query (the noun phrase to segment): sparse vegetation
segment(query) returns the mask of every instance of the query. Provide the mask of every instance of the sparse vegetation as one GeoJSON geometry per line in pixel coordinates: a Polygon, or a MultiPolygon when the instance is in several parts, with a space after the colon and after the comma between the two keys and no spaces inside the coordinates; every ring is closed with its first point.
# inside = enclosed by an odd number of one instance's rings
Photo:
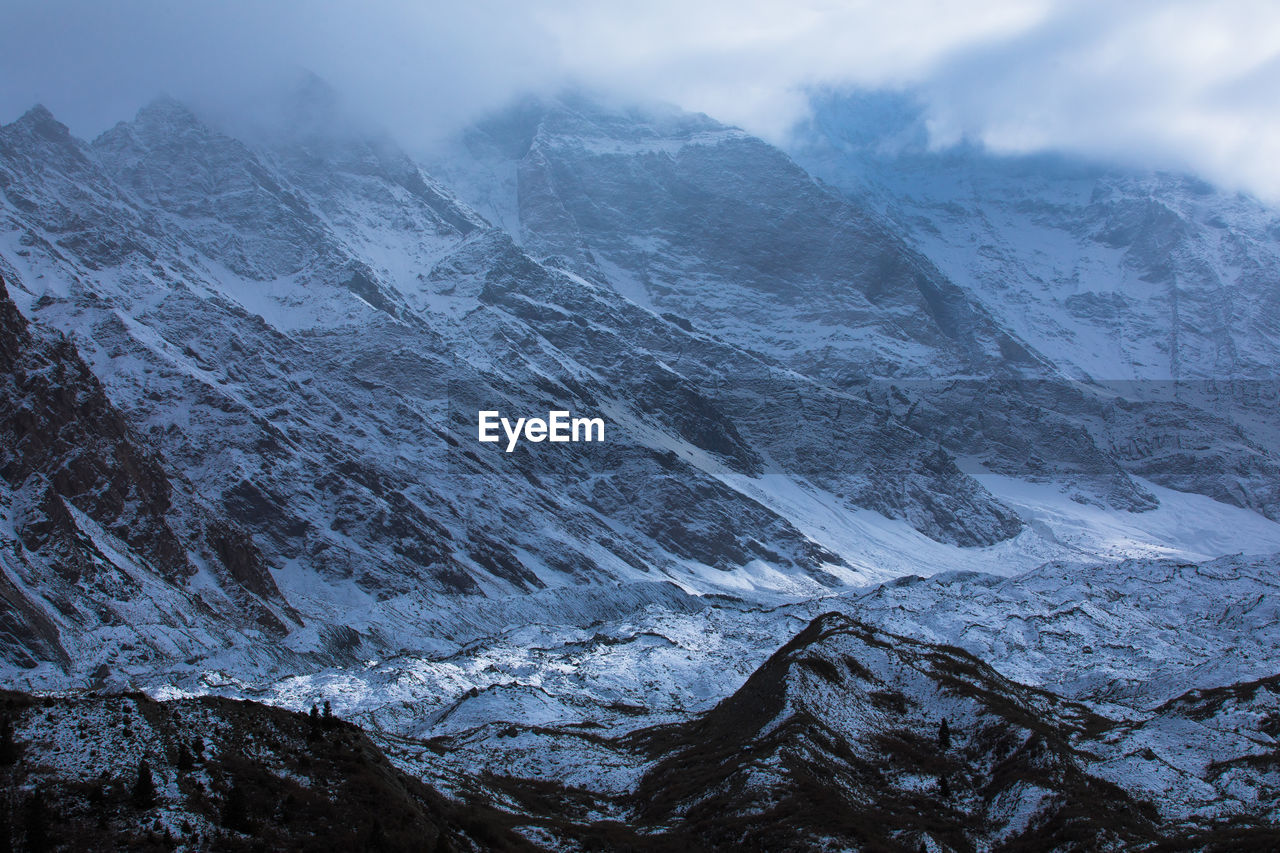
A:
{"type": "Polygon", "coordinates": [[[152,771],[149,762],[145,758],[140,760],[137,770],[136,780],[132,790],[132,797],[134,805],[141,809],[148,809],[154,804],[156,792],[152,771]]]}
{"type": "MultiPolygon", "coordinates": [[[[249,702],[207,698],[160,703],[138,695],[37,700],[22,693],[0,692],[0,707],[15,723],[40,709],[42,725],[49,731],[64,730],[73,736],[84,717],[119,720],[114,704],[123,700],[141,712],[133,716],[133,731],[168,744],[167,751],[125,764],[110,747],[102,751],[102,777],[85,780],[34,759],[0,769],[0,849],[100,851],[133,850],[306,851],[361,850],[397,851],[536,850],[510,831],[512,819],[484,805],[450,802],[425,784],[396,770],[359,729],[330,714],[331,731],[317,742],[309,740],[312,717],[249,702]],[[160,779],[176,779],[177,797],[160,787],[160,779]]],[[[120,729],[100,734],[109,743],[120,729]]]]}
{"type": "Polygon", "coordinates": [[[8,716],[4,716],[0,721],[0,766],[10,766],[16,763],[20,757],[20,749],[15,739],[12,720],[8,716]]]}

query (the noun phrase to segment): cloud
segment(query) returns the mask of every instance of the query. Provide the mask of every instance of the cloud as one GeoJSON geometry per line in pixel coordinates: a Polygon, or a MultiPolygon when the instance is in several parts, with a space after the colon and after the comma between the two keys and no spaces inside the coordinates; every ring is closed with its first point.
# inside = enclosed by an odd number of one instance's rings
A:
{"type": "Polygon", "coordinates": [[[573,84],[634,98],[668,100],[779,140],[806,112],[812,87],[909,88],[925,103],[935,144],[975,138],[1000,151],[1059,150],[1197,172],[1224,184],[1280,199],[1280,168],[1269,154],[1280,146],[1280,112],[1273,103],[1280,79],[1280,7],[1270,0],[1126,0],[899,0],[895,3],[850,1],[665,0],[631,3],[584,0],[425,2],[418,0],[190,0],[178,4],[167,0],[9,0],[0,41],[0,118],[10,119],[40,100],[82,135],[93,135],[164,90],[210,111],[230,114],[305,68],[312,69],[410,145],[453,129],[524,91],[546,93],[573,84]]]}
{"type": "Polygon", "coordinates": [[[582,0],[546,6],[539,18],[561,46],[561,62],[568,73],[591,84],[675,102],[776,139],[807,112],[807,90],[815,85],[900,86],[924,79],[949,56],[962,49],[1007,39],[1034,26],[1052,10],[1048,2],[984,2],[977,0],[901,0],[891,3],[860,0],[792,2],[740,2],[660,0],[623,7],[582,0]]]}
{"type": "Polygon", "coordinates": [[[80,134],[91,135],[128,116],[162,91],[214,111],[230,111],[268,95],[307,68],[329,80],[355,104],[397,130],[415,133],[458,125],[481,110],[494,108],[527,84],[540,89],[552,84],[557,74],[553,46],[528,17],[525,4],[488,2],[435,4],[397,0],[220,0],[114,0],[19,0],[10,3],[0,42],[0,115],[13,116],[39,100],[80,134]]]}
{"type": "Polygon", "coordinates": [[[961,138],[978,139],[994,150],[1009,152],[1060,150],[1150,167],[1188,170],[1232,188],[1247,189],[1271,199],[1280,199],[1280,164],[1271,154],[1280,147],[1280,113],[1273,93],[1280,91],[1280,6],[1267,2],[1230,2],[1216,3],[1131,0],[1125,3],[1077,2],[1066,4],[1036,27],[1000,44],[965,51],[919,81],[919,94],[925,101],[935,144],[944,145],[961,138]]]}

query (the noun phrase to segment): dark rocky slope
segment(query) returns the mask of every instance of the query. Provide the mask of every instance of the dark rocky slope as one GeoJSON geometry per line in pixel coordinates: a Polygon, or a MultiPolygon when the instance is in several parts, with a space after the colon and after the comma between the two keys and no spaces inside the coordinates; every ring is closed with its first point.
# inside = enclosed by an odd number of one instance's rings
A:
{"type": "Polygon", "coordinates": [[[393,767],[361,729],[339,720],[290,712],[253,703],[211,698],[158,703],[136,693],[69,698],[37,698],[18,693],[0,693],[0,719],[13,735],[0,760],[0,844],[21,850],[354,851],[514,851],[539,849],[508,831],[506,817],[483,806],[454,803],[393,767]],[[151,779],[139,785],[140,773],[151,779]]]}
{"type": "Polygon", "coordinates": [[[139,616],[168,602],[147,600],[152,585],[186,599],[181,590],[203,568],[221,585],[223,611],[215,616],[208,604],[196,606],[206,626],[225,618],[225,631],[250,630],[282,635],[290,612],[248,535],[211,512],[192,496],[188,484],[177,490],[158,455],[147,447],[64,336],[31,327],[15,307],[0,278],[0,479],[4,486],[0,510],[10,551],[3,564],[3,633],[6,658],[31,667],[42,659],[69,668],[73,662],[64,638],[78,644],[80,628],[139,616]],[[143,577],[122,570],[117,552],[129,555],[143,577]]]}

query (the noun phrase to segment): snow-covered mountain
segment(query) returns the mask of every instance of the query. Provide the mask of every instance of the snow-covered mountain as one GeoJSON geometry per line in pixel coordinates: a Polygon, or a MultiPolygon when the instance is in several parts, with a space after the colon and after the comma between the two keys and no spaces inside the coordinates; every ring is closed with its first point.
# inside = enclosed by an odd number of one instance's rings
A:
{"type": "MultiPolygon", "coordinates": [[[[68,334],[116,407],[184,483],[183,491],[250,535],[286,601],[290,651],[323,653],[336,642],[327,630],[341,624],[383,651],[424,647],[422,627],[443,596],[498,596],[565,584],[674,581],[692,590],[762,586],[791,595],[888,576],[844,537],[823,536],[804,512],[784,507],[776,485],[806,480],[813,501],[902,518],[928,538],[958,545],[989,545],[1018,533],[1021,522],[933,443],[858,392],[833,388],[766,355],[635,304],[610,285],[536,260],[433,182],[380,135],[353,135],[312,85],[292,105],[309,114],[256,149],[206,126],[180,104],[162,99],[86,145],[39,108],[3,129],[7,278],[12,299],[33,321],[68,334]],[[471,439],[473,411],[488,406],[526,412],[562,407],[606,415],[615,438],[584,453],[488,453],[471,439]],[[839,411],[811,423],[795,399],[839,411]]],[[[815,191],[815,202],[847,217],[835,196],[815,191]]],[[[105,650],[100,660],[75,662],[91,671],[122,656],[105,650]]],[[[918,299],[918,326],[937,326],[918,299]]],[[[785,158],[758,142],[751,145],[781,163],[785,158]]]]}
{"type": "MultiPolygon", "coordinates": [[[[667,363],[684,359],[760,373],[758,393],[767,412],[774,387],[797,381],[753,354],[693,332],[635,306],[612,291],[529,259],[504,235],[455,203],[382,138],[289,136],[261,153],[204,126],[184,107],[163,99],[86,146],[39,108],[4,129],[8,292],[36,323],[64,330],[100,377],[108,397],[199,501],[251,535],[292,608],[290,649],[322,652],[335,625],[370,635],[377,649],[433,647],[423,628],[443,596],[493,596],[579,583],[638,583],[640,591],[671,577],[694,586],[740,585],[752,566],[769,564],[788,593],[870,579],[754,496],[726,483],[729,474],[758,474],[764,462],[725,415],[667,363]],[[577,457],[525,451],[508,457],[474,442],[474,411],[487,405],[524,413],[563,407],[607,415],[616,439],[577,457]]],[[[973,509],[931,523],[987,540],[1017,527],[1013,517],[965,475],[900,429],[900,467],[973,509]]]]}
{"type": "Polygon", "coordinates": [[[931,146],[923,111],[906,94],[867,93],[816,97],[813,117],[796,131],[790,150],[813,173],[889,216],[903,237],[920,248],[956,282],[976,295],[1009,327],[1032,342],[1060,368],[1101,381],[1275,380],[1280,222],[1278,211],[1244,194],[1225,192],[1190,176],[1103,165],[1059,155],[999,156],[971,143],[942,148],[931,146]]]}
{"type": "Polygon", "coordinates": [[[1085,162],[1062,155],[999,156],[971,143],[937,149],[931,144],[923,111],[906,93],[828,94],[815,98],[813,118],[797,129],[789,149],[812,173],[893,222],[895,231],[992,312],[1009,331],[1031,342],[1065,374],[1110,388],[1128,400],[1127,436],[1114,435],[1111,446],[1126,469],[1175,488],[1200,492],[1276,516],[1273,463],[1233,449],[1232,434],[1264,449],[1277,446],[1273,411],[1278,399],[1276,301],[1280,296],[1280,213],[1246,194],[1224,192],[1193,177],[1085,162]],[[1253,469],[1256,490],[1209,480],[1230,469],[1253,469]]]}
{"type": "MultiPolygon", "coordinates": [[[[268,791],[275,776],[304,784],[300,802],[332,794],[334,779],[360,797],[358,778],[330,764],[353,752],[400,787],[411,777],[429,783],[415,795],[433,815],[472,810],[461,831],[504,825],[547,850],[597,845],[652,850],[848,846],[1068,849],[1085,842],[1098,849],[1140,849],[1161,841],[1195,849],[1222,845],[1264,850],[1275,841],[1276,677],[1249,678],[1274,666],[1276,637],[1266,599],[1274,587],[1275,562],[1226,558],[1196,567],[1167,560],[1062,571],[1058,566],[1004,580],[975,574],[906,579],[863,594],[766,609],[706,598],[694,614],[651,608],[574,632],[549,624],[524,625],[448,658],[383,660],[314,677],[293,675],[259,698],[286,707],[331,700],[336,717],[365,724],[373,740],[362,741],[348,722],[307,725],[301,715],[189,696],[66,696],[41,702],[6,695],[27,782],[70,804],[86,766],[104,778],[111,824],[120,833],[137,826],[123,788],[143,759],[153,766],[166,821],[181,837],[223,831],[228,786],[244,773],[268,791]],[[202,743],[198,760],[179,758],[185,739],[202,743]],[[991,624],[1003,613],[1016,632],[991,624]]],[[[275,820],[277,833],[313,832],[313,822],[275,820]]],[[[250,808],[254,821],[274,822],[266,805],[250,808]]],[[[224,693],[237,688],[224,682],[197,692],[224,693]]],[[[368,829],[369,817],[356,815],[351,826],[368,829]]]]}
{"type": "Polygon", "coordinates": [[[354,122],[324,85],[312,79],[283,103],[278,121],[232,133],[165,97],[87,143],[39,106],[0,130],[0,431],[0,639],[8,686],[42,690],[141,688],[165,701],[216,693],[302,710],[320,700],[367,728],[391,762],[456,797],[489,797],[539,845],[607,844],[617,819],[682,845],[722,844],[724,830],[698,816],[732,811],[765,844],[772,790],[798,802],[825,792],[833,809],[871,798],[886,815],[906,798],[947,815],[939,826],[828,825],[826,806],[798,813],[777,843],[1035,844],[1099,829],[1082,805],[1105,801],[1136,816],[1105,838],[1114,846],[1154,839],[1168,820],[1195,834],[1229,819],[1266,823],[1275,636],[1268,596],[1280,541],[1280,450],[1274,424],[1273,213],[1183,179],[928,150],[899,119],[827,103],[790,155],[738,129],[665,107],[615,108],[582,95],[522,100],[461,133],[419,164],[384,134],[354,122]],[[479,409],[525,417],[561,408],[607,421],[602,444],[500,448],[475,440],[479,409]],[[956,723],[955,755],[923,755],[942,715],[956,723]],[[547,804],[545,786],[569,786],[571,803],[547,804]]]}
{"type": "MultiPolygon", "coordinates": [[[[1266,383],[1230,384],[1237,374],[1205,372],[1196,386],[1099,385],[1086,379],[1075,360],[1098,353],[1093,339],[1078,339],[1064,350],[1058,335],[1025,323],[1025,314],[997,301],[883,208],[912,189],[892,183],[879,195],[853,192],[842,200],[775,148],[703,116],[609,109],[578,97],[548,102],[529,100],[470,130],[441,156],[438,171],[485,215],[508,224],[531,252],[554,254],[586,278],[607,282],[634,300],[754,351],[763,352],[831,389],[868,401],[890,421],[900,421],[957,457],[978,459],[989,471],[1023,477],[1076,475],[1082,496],[1120,509],[1143,510],[1155,504],[1129,473],[1184,491],[1199,492],[1276,517],[1280,471],[1271,452],[1277,437],[1265,413],[1274,396],[1266,383]]],[[[798,152],[822,174],[852,187],[867,168],[856,149],[842,158],[830,136],[813,135],[798,152]]],[[[801,388],[797,396],[808,420],[840,410],[839,400],[801,388]]],[[[1007,275],[993,279],[1015,296],[1029,289],[1007,275]]],[[[876,496],[858,495],[861,504],[885,512],[883,490],[876,496]]],[[[881,164],[884,172],[898,180],[896,160],[881,164]]],[[[1266,316],[1265,306],[1249,305],[1249,316],[1266,316]]],[[[822,473],[807,466],[802,473],[820,481],[822,473]]],[[[918,178],[926,187],[939,166],[918,178]]],[[[1009,255],[1024,246],[1012,236],[1009,255]]],[[[995,188],[993,198],[1015,197],[995,188]]],[[[805,452],[817,445],[805,435],[805,452]]]]}

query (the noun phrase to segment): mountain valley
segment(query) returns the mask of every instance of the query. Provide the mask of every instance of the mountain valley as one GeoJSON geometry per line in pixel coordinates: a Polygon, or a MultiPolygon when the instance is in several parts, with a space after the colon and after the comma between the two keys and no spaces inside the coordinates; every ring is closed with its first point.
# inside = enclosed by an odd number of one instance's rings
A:
{"type": "Polygon", "coordinates": [[[1280,748],[1280,640],[1273,601],[1280,553],[1280,438],[1276,428],[1280,212],[1191,178],[928,147],[909,104],[825,95],[785,150],[706,116],[659,106],[619,108],[580,93],[520,99],[418,156],[352,118],[323,82],[310,77],[281,103],[279,126],[235,131],[164,97],[87,143],[40,106],[0,129],[0,646],[17,759],[0,769],[21,797],[1,817],[16,828],[38,789],[68,845],[101,820],[121,843],[249,846],[252,827],[275,826],[280,849],[313,849],[333,802],[395,802],[385,821],[351,823],[352,843],[387,849],[721,849],[804,850],[1233,849],[1274,843],[1280,748]],[[599,417],[603,442],[478,442],[478,415],[599,417]],[[290,793],[298,820],[226,802],[236,788],[290,793]],[[145,759],[157,786],[145,809],[126,794],[145,759]],[[198,730],[210,763],[179,759],[198,730]],[[127,750],[102,739],[130,717],[127,750]],[[331,706],[334,721],[307,720],[311,707],[331,706]]]}

